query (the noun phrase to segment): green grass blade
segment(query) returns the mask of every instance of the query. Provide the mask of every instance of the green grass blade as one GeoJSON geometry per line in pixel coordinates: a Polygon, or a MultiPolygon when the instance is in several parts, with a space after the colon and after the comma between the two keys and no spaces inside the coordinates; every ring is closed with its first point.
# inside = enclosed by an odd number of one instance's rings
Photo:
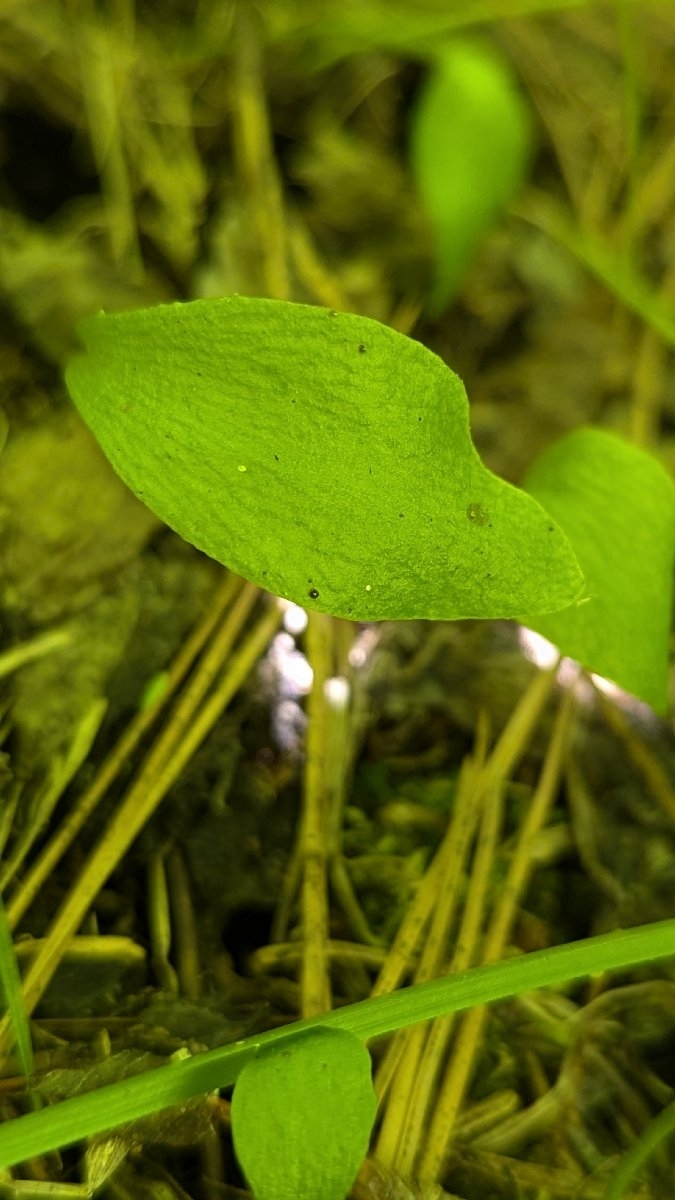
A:
{"type": "Polygon", "coordinates": [[[422,1021],[542,987],[559,985],[571,980],[675,956],[675,919],[623,930],[488,965],[372,999],[195,1056],[192,1060],[174,1062],[150,1072],[63,1102],[41,1112],[28,1114],[0,1128],[0,1169],[123,1124],[204,1093],[233,1084],[256,1050],[320,1026],[343,1029],[365,1040],[422,1021]]]}
{"type": "Polygon", "coordinates": [[[651,1155],[656,1151],[660,1144],[675,1132],[675,1103],[671,1103],[650,1123],[627,1153],[623,1156],[619,1165],[611,1179],[604,1196],[604,1200],[621,1200],[637,1174],[651,1155]]]}
{"type": "Polygon", "coordinates": [[[0,994],[10,1018],[14,1035],[17,1053],[22,1072],[27,1079],[33,1074],[33,1058],[30,1025],[23,1000],[21,980],[5,910],[4,902],[0,896],[0,994]]]}

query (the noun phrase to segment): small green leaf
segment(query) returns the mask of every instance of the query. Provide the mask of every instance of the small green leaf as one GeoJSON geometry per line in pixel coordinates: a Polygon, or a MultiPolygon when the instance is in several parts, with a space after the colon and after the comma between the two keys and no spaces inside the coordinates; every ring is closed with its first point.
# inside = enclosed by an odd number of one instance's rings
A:
{"type": "Polygon", "coordinates": [[[565,535],[531,497],[494,476],[482,464],[470,439],[467,401],[462,382],[426,347],[370,319],[288,302],[232,297],[89,318],[79,327],[87,351],[70,362],[66,380],[77,407],[122,479],[158,516],[190,542],[256,584],[307,607],[353,619],[496,617],[553,611],[573,602],[582,587],[579,567],[565,535]]]}
{"type": "Polygon", "coordinates": [[[411,132],[411,163],[417,187],[432,226],[436,253],[436,276],[428,307],[438,314],[454,296],[477,247],[522,182],[527,165],[530,140],[530,115],[505,64],[494,54],[476,44],[454,40],[441,47],[434,66],[417,100],[411,132]]]}
{"type": "Polygon", "coordinates": [[[232,1130],[235,1152],[251,1190],[257,1200],[344,1200],[365,1157],[376,1110],[376,1100],[371,1078],[371,1059],[362,1042],[353,1034],[337,1029],[320,1027],[278,1046],[263,1050],[242,1071],[236,1083],[231,1108],[232,1130]]]}
{"type": "Polygon", "coordinates": [[[581,429],[560,440],[539,458],[526,477],[525,487],[553,515],[567,533],[583,569],[589,598],[563,612],[528,619],[524,622],[556,644],[564,654],[580,661],[587,669],[605,677],[661,711],[666,708],[669,636],[672,606],[672,581],[675,552],[675,489],[669,475],[651,455],[612,434],[596,429],[581,429]]]}

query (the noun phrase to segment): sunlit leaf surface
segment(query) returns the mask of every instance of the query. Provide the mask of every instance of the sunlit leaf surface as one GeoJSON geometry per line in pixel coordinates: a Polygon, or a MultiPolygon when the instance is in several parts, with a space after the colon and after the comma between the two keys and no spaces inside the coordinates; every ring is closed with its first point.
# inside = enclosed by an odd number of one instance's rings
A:
{"type": "Polygon", "coordinates": [[[502,617],[560,609],[578,596],[582,578],[571,547],[555,523],[531,497],[494,476],[482,464],[470,439],[467,401],[462,382],[430,350],[374,320],[294,303],[234,297],[89,318],[79,328],[87,351],[70,362],[66,380],[77,407],[123,480],[158,516],[196,546],[260,586],[303,605],[352,619],[502,617]]]}
{"type": "Polygon", "coordinates": [[[369,1053],[357,1037],[340,1029],[320,1028],[263,1051],[244,1068],[236,1082],[232,1105],[232,1130],[236,1154],[256,1200],[344,1200],[365,1157],[376,1108],[369,1053]]]}
{"type": "Polygon", "coordinates": [[[586,668],[609,679],[662,712],[666,708],[669,635],[671,619],[673,562],[675,555],[675,489],[669,475],[650,454],[605,431],[586,428],[574,432],[552,446],[536,462],[526,477],[525,488],[547,508],[567,533],[585,574],[588,599],[559,613],[527,619],[526,623],[558,646],[564,654],[579,660],[586,668]]]}

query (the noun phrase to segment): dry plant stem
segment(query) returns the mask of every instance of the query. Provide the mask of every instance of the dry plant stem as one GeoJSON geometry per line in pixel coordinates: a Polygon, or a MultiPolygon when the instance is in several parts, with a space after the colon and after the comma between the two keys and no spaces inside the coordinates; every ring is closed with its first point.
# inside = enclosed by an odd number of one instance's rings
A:
{"type": "Polygon", "coordinates": [[[339,854],[330,854],[330,881],[335,900],[339,905],[347,921],[352,935],[358,942],[375,947],[380,946],[381,942],[371,931],[360,905],[343,857],[339,854]]]}
{"type": "MultiPolygon", "coordinates": [[[[528,880],[531,869],[531,852],[538,832],[544,824],[559,785],[574,712],[573,689],[564,693],[538,784],[520,834],[503,888],[485,937],[481,961],[485,963],[496,961],[502,955],[513,920],[519,898],[528,880]]],[[[462,1022],[455,1044],[455,1051],[442,1082],[430,1128],[419,1166],[419,1178],[427,1180],[440,1180],[456,1119],[470,1076],[487,1010],[485,1006],[478,1006],[470,1011],[462,1022]]]]}
{"type": "Polygon", "coordinates": [[[568,802],[573,819],[575,835],[574,840],[579,857],[587,873],[617,905],[622,902],[624,893],[623,886],[610,869],[603,864],[600,857],[600,849],[597,845],[594,815],[596,808],[594,798],[579,764],[571,755],[565,771],[568,802]]]}
{"type": "Polygon", "coordinates": [[[71,642],[72,635],[67,629],[51,631],[14,646],[0,654],[0,678],[12,673],[27,663],[58,650],[71,642]]]}
{"type": "MultiPolygon", "coordinates": [[[[476,949],[484,923],[490,896],[490,887],[503,821],[503,784],[493,787],[484,797],[481,826],[469,882],[468,894],[455,949],[447,973],[457,973],[471,966],[476,957],[476,949]]],[[[456,1023],[454,1013],[433,1022],[427,1033],[426,1042],[418,1070],[411,1082],[406,1119],[394,1165],[403,1175],[412,1176],[424,1142],[433,1097],[456,1023]]]]}
{"type": "Polygon", "coordinates": [[[637,217],[636,212],[636,200],[642,112],[638,60],[642,55],[641,24],[637,23],[633,0],[615,0],[615,12],[621,47],[624,121],[625,131],[625,184],[622,220],[622,252],[629,262],[635,249],[637,217]]]}
{"type": "MultiPolygon", "coordinates": [[[[510,1157],[482,1151],[470,1160],[469,1166],[475,1164],[476,1172],[474,1181],[479,1187],[482,1182],[487,1191],[488,1181],[493,1181],[493,1191],[497,1187],[495,1194],[542,1196],[549,1200],[604,1200],[606,1193],[606,1178],[584,1180],[581,1188],[577,1173],[510,1157]]],[[[661,1200],[646,1185],[630,1192],[630,1200],[661,1200]]],[[[449,1166],[451,1172],[453,1163],[451,1158],[449,1166]]]]}
{"type": "Polygon", "coordinates": [[[295,270],[300,281],[320,305],[343,312],[352,312],[356,310],[343,292],[334,274],[323,262],[307,228],[300,214],[293,213],[290,219],[288,229],[289,248],[295,270]]]}
{"type": "MultiPolygon", "coordinates": [[[[482,771],[481,784],[485,791],[494,787],[509,774],[528,743],[532,730],[542,711],[554,681],[557,665],[549,670],[536,673],[531,683],[502,732],[482,771]]],[[[386,994],[397,988],[408,970],[408,966],[425,929],[433,909],[440,876],[441,862],[438,854],[430,865],[392,943],[386,962],[370,994],[376,996],[386,994]]]]}
{"type": "Polygon", "coordinates": [[[345,684],[347,691],[344,701],[332,703],[328,732],[329,737],[327,779],[329,790],[328,817],[328,843],[329,877],[334,898],[339,905],[355,940],[373,946],[381,945],[381,941],[372,933],[359,903],[343,854],[344,811],[347,788],[355,755],[353,711],[354,671],[349,662],[349,653],[354,641],[354,627],[352,623],[335,619],[334,624],[336,674],[345,684]]]}
{"type": "MultiPolygon", "coordinates": [[[[302,956],[302,945],[297,942],[286,942],[262,947],[251,954],[247,960],[247,970],[254,975],[274,973],[276,970],[296,967],[302,956]]],[[[371,969],[381,966],[385,956],[385,948],[332,939],[327,942],[327,955],[330,961],[348,964],[359,964],[371,969]]]]}
{"type": "Polygon", "coordinates": [[[225,612],[245,585],[240,577],[229,573],[218,588],[203,619],[182,647],[169,671],[164,692],[154,703],[136,714],[103,764],[91,784],[63,818],[56,832],[26,873],[6,906],[10,929],[14,930],[63,855],[69,847],[134,751],[141,738],[156,720],[180,684],[225,612]]]}
{"type": "MultiPolygon", "coordinates": [[[[460,772],[456,806],[456,812],[464,800],[476,806],[476,817],[480,815],[481,795],[475,791],[476,775],[484,766],[488,735],[487,724],[480,713],[476,743],[473,754],[464,760],[460,772]]],[[[417,903],[422,891],[424,895],[425,915],[429,917],[429,909],[447,874],[447,860],[448,852],[452,853],[454,840],[456,836],[454,819],[446,833],[444,840],[426,874],[402,925],[402,931],[409,922],[411,911],[417,903]]],[[[405,1045],[405,1034],[402,1030],[391,1041],[378,1069],[375,1084],[380,1104],[389,1091],[405,1045]]],[[[396,1140],[392,1137],[389,1150],[382,1144],[378,1149],[378,1158],[390,1154],[392,1161],[396,1154],[396,1140]]],[[[409,927],[412,934],[416,926],[416,922],[411,922],[409,927]]],[[[402,1093],[409,1096],[412,1088],[402,1093]]]]}
{"type": "Polygon", "coordinates": [[[302,875],[302,866],[299,841],[296,841],[284,874],[270,932],[270,943],[276,944],[284,942],[287,937],[294,902],[300,890],[302,875]]]}
{"type": "Polygon", "coordinates": [[[23,789],[23,781],[14,781],[12,786],[0,809],[0,862],[2,860],[6,846],[13,828],[15,819],[23,789]]]}
{"type": "MultiPolygon", "coordinates": [[[[203,699],[231,652],[232,646],[259,594],[258,589],[246,584],[178,703],[170,721],[123,800],[49,929],[44,946],[33,962],[24,980],[24,1000],[28,1013],[32,1012],[54,974],[66,945],[79,926],[97,893],[197,749],[263,653],[280,620],[281,610],[276,605],[268,609],[238,651],[232,655],[227,669],[207,700],[203,699]]],[[[0,1051],[6,1051],[12,1035],[6,1018],[0,1025],[0,1051]]]]}
{"type": "Polygon", "coordinates": [[[15,875],[37,839],[48,823],[63,793],[88,756],[107,709],[107,701],[96,697],[90,704],[78,724],[65,758],[58,758],[51,769],[50,777],[33,807],[30,821],[21,833],[3,870],[0,874],[0,890],[4,890],[9,882],[15,875]]]}
{"type": "Polygon", "coordinates": [[[467,1106],[458,1118],[457,1127],[458,1137],[467,1144],[474,1144],[496,1126],[500,1125],[515,1114],[521,1106],[520,1096],[514,1089],[506,1088],[467,1106]]]}
{"type": "MultiPolygon", "coordinates": [[[[564,1122],[565,1105],[572,1103],[572,1098],[566,1092],[567,1088],[556,1085],[546,1089],[536,1100],[525,1109],[509,1116],[494,1128],[477,1137],[472,1144],[477,1149],[498,1153],[515,1154],[519,1148],[531,1141],[539,1140],[545,1136],[554,1137],[556,1142],[560,1142],[557,1131],[564,1122]]],[[[569,1170],[574,1172],[581,1178],[580,1170],[576,1162],[565,1164],[569,1170]]]]}
{"type": "Polygon", "coordinates": [[[649,447],[656,442],[659,430],[661,402],[664,396],[666,363],[669,357],[668,349],[661,338],[651,330],[645,329],[642,333],[633,374],[632,402],[630,412],[630,440],[640,446],[649,447]]]}
{"type": "Polygon", "coordinates": [[[535,674],[530,684],[510,717],[484,767],[481,781],[484,788],[491,788],[509,777],[519,759],[526,750],[533,730],[543,710],[556,677],[559,661],[549,669],[535,674]]]}
{"type": "Polygon", "coordinates": [[[168,856],[167,867],[175,951],[176,968],[182,994],[190,999],[197,1000],[201,993],[201,981],[202,969],[199,953],[199,932],[192,899],[190,880],[182,852],[176,847],[168,856]]]}
{"type": "Polygon", "coordinates": [[[124,108],[119,99],[129,82],[124,77],[134,56],[130,46],[127,55],[121,54],[120,31],[114,33],[98,20],[92,11],[89,20],[79,24],[79,37],[74,39],[91,146],[96,163],[108,211],[108,233],[114,258],[123,266],[130,281],[140,281],[143,275],[132,189],[127,166],[123,132],[120,126],[120,113],[124,108]]]}
{"type": "MultiPolygon", "coordinates": [[[[662,403],[665,396],[669,350],[662,337],[648,327],[642,331],[633,378],[633,393],[630,414],[630,437],[636,444],[648,447],[656,443],[658,436],[662,403]]],[[[667,271],[661,283],[659,294],[664,303],[672,306],[675,300],[675,263],[667,271]]]]}
{"type": "MultiPolygon", "coordinates": [[[[465,878],[466,865],[480,812],[480,797],[475,792],[476,776],[475,764],[467,757],[462,765],[452,818],[439,853],[442,863],[433,915],[414,977],[414,982],[424,982],[440,972],[465,878]]],[[[381,1100],[385,1081],[391,1074],[390,1062],[396,1063],[396,1072],[391,1084],[375,1151],[378,1160],[399,1169],[398,1162],[409,1101],[428,1029],[423,1025],[400,1031],[392,1039],[378,1073],[376,1087],[381,1100]]]]}
{"type": "Polygon", "coordinates": [[[328,1011],[331,1006],[330,982],[327,950],[328,932],[328,888],[327,869],[329,765],[328,752],[331,715],[326,694],[326,683],[332,672],[333,656],[333,632],[332,617],[310,611],[306,638],[307,654],[313,673],[313,681],[308,700],[308,715],[301,836],[302,884],[301,895],[303,956],[301,967],[301,1013],[304,1018],[328,1011]]]}
{"type": "Polygon", "coordinates": [[[167,991],[176,994],[180,991],[176,972],[169,959],[172,940],[171,922],[165,861],[163,852],[157,851],[151,857],[148,869],[148,888],[150,895],[147,907],[148,913],[149,939],[153,972],[160,986],[167,991]]]}
{"type": "Polygon", "coordinates": [[[652,794],[671,821],[675,822],[675,794],[666,774],[661,765],[637,732],[617,706],[610,701],[598,687],[596,694],[603,717],[610,728],[623,743],[629,756],[639,771],[652,794]]]}
{"type": "Polygon", "coordinates": [[[424,299],[416,295],[403,297],[400,302],[391,314],[388,323],[392,328],[405,335],[410,336],[415,327],[424,307],[424,299]]]}
{"type": "MultiPolygon", "coordinates": [[[[352,761],[354,742],[351,719],[353,715],[352,708],[346,705],[344,709],[331,708],[326,714],[326,785],[329,797],[326,833],[331,880],[353,928],[365,943],[376,944],[362,916],[349,879],[346,875],[340,855],[341,820],[347,781],[352,761]]],[[[275,944],[286,941],[294,903],[301,890],[303,873],[301,839],[297,838],[283,879],[271,929],[270,942],[275,944]]],[[[332,634],[334,641],[331,651],[331,664],[328,668],[329,675],[333,665],[351,686],[351,671],[348,667],[348,653],[353,640],[353,623],[332,618],[332,634]]]]}
{"type": "Polygon", "coordinates": [[[286,237],[282,191],[275,159],[264,85],[259,43],[254,25],[256,15],[247,1],[237,5],[233,85],[231,97],[238,171],[249,211],[258,235],[256,240],[261,257],[261,280],[264,294],[284,300],[289,294],[286,237]]]}

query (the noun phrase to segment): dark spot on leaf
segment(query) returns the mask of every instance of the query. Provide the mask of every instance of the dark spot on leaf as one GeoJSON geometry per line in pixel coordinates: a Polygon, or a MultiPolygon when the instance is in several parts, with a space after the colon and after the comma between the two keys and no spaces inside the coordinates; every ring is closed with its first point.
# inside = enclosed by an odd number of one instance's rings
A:
{"type": "Polygon", "coordinates": [[[308,593],[309,598],[314,599],[319,598],[320,592],[315,588],[311,588],[308,593]]]}
{"type": "Polygon", "coordinates": [[[487,522],[487,515],[479,503],[470,503],[467,508],[466,513],[468,520],[475,525],[484,526],[487,522]]]}
{"type": "Polygon", "coordinates": [[[329,312],[329,316],[332,317],[336,317],[338,314],[336,310],[331,309],[329,312]]]}
{"type": "Polygon", "coordinates": [[[363,343],[358,346],[358,352],[362,354],[366,352],[366,347],[363,343]]]}
{"type": "Polygon", "coordinates": [[[275,454],[274,457],[277,462],[279,461],[279,456],[275,454]]]}
{"type": "Polygon", "coordinates": [[[399,513],[399,518],[404,518],[404,514],[403,513],[399,513]]]}
{"type": "Polygon", "coordinates": [[[548,528],[548,532],[552,533],[554,532],[554,528],[553,526],[549,526],[548,528]]]}

